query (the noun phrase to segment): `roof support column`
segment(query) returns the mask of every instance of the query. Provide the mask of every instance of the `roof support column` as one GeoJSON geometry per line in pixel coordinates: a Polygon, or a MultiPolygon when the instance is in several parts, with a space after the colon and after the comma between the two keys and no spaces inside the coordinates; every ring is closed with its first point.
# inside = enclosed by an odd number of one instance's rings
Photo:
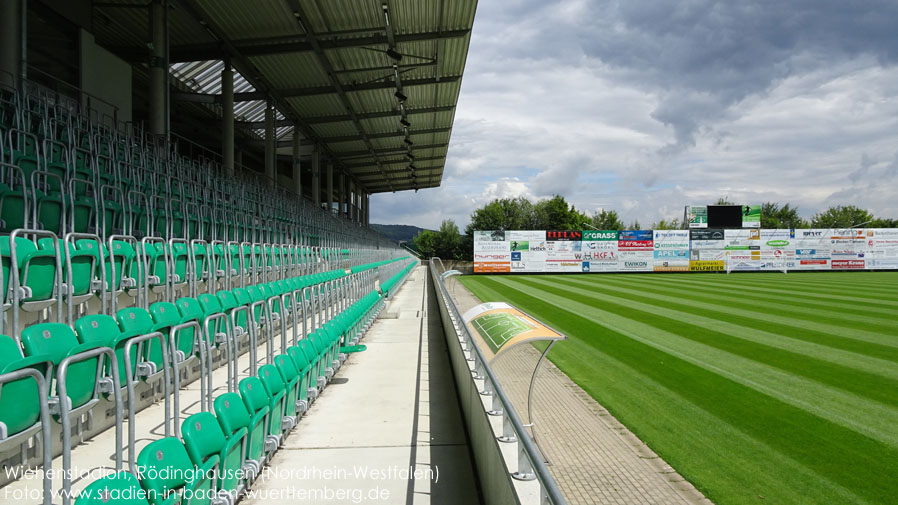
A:
{"type": "Polygon", "coordinates": [[[329,214],[333,214],[334,190],[333,166],[333,162],[329,159],[326,166],[326,199],[327,211],[329,214]]]}
{"type": "Polygon", "coordinates": [[[339,195],[337,199],[337,213],[340,218],[345,218],[345,204],[346,200],[347,188],[347,178],[345,172],[341,171],[339,177],[339,189],[338,191],[339,195]]]}
{"type": "Polygon", "coordinates": [[[162,0],[154,0],[150,5],[150,14],[152,37],[150,51],[149,74],[149,128],[151,134],[165,136],[167,123],[166,90],[167,80],[165,64],[167,33],[165,10],[162,0]]]}
{"type": "Polygon", "coordinates": [[[25,7],[24,0],[6,0],[0,3],[0,71],[8,73],[0,75],[0,83],[16,86],[21,82],[20,68],[21,64],[20,57],[26,52],[22,46],[25,42],[25,25],[21,19],[21,10],[25,7]]]}
{"type": "Polygon", "coordinates": [[[354,183],[352,179],[348,177],[347,186],[347,194],[346,199],[347,203],[346,216],[349,221],[353,222],[353,209],[354,201],[353,199],[354,183]]]}
{"type": "Polygon", "coordinates": [[[294,126],[292,151],[293,163],[293,173],[294,191],[298,196],[302,197],[302,177],[300,155],[300,144],[301,138],[298,127],[294,126]]]}
{"type": "Polygon", "coordinates": [[[275,140],[274,117],[274,108],[272,102],[268,101],[266,104],[265,115],[265,172],[267,184],[272,187],[276,186],[276,174],[275,165],[276,161],[275,140]]]}
{"type": "Polygon", "coordinates": [[[222,87],[222,124],[221,128],[222,136],[222,154],[224,174],[228,177],[234,177],[234,107],[233,103],[234,97],[234,76],[229,61],[226,61],[221,77],[222,87]]]}
{"type": "Polygon", "coordinates": [[[364,203],[364,223],[366,227],[370,226],[370,194],[366,192],[364,198],[365,198],[364,203]]]}
{"type": "Polygon", "coordinates": [[[320,208],[321,204],[320,191],[320,162],[319,147],[317,144],[312,154],[311,169],[312,167],[312,199],[316,207],[320,208]]]}

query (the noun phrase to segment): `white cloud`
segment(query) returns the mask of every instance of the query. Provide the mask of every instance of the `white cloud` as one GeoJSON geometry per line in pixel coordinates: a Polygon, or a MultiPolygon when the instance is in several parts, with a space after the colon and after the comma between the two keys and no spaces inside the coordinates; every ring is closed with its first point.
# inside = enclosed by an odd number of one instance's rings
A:
{"type": "Polygon", "coordinates": [[[884,217],[898,217],[898,66],[898,33],[870,20],[869,12],[895,20],[896,3],[831,4],[762,2],[735,3],[709,11],[698,4],[658,6],[656,2],[629,1],[625,3],[517,0],[506,2],[480,2],[441,188],[372,196],[372,217],[375,222],[415,224],[433,229],[450,217],[463,229],[472,211],[493,198],[523,196],[537,198],[560,194],[582,210],[616,209],[626,223],[636,219],[645,225],[658,220],[681,217],[683,205],[709,203],[722,196],[745,203],[772,201],[797,205],[805,217],[834,204],[856,204],[884,217]]]}

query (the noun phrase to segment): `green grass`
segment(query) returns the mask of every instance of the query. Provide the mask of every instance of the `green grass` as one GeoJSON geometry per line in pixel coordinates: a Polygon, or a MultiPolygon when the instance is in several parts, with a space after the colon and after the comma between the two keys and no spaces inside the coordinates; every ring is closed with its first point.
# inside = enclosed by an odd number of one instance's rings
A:
{"type": "Polygon", "coordinates": [[[510,339],[517,335],[532,330],[530,326],[514,315],[506,313],[496,313],[479,316],[473,320],[472,325],[475,327],[494,353],[497,353],[499,348],[510,339]]]}
{"type": "Polygon", "coordinates": [[[569,336],[552,350],[551,360],[717,504],[802,503],[898,503],[898,272],[837,273],[765,274],[465,276],[460,281],[484,302],[507,301],[569,336]]]}

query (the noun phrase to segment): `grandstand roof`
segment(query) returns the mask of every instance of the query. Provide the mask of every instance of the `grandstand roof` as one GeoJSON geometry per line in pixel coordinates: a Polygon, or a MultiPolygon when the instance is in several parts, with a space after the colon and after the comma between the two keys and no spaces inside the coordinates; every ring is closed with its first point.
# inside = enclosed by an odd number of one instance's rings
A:
{"type": "MultiPolygon", "coordinates": [[[[434,187],[440,185],[473,23],[477,0],[331,0],[324,2],[313,0],[181,0],[172,3],[168,13],[171,72],[185,91],[173,93],[171,99],[215,105],[220,99],[220,74],[227,60],[239,75],[235,75],[235,117],[239,127],[263,134],[264,99],[272,98],[278,111],[277,138],[289,141],[295,124],[306,143],[318,143],[324,152],[372,193],[434,187]]],[[[136,64],[147,62],[146,35],[151,28],[146,3],[130,0],[94,2],[93,25],[97,41],[136,64]]]]}

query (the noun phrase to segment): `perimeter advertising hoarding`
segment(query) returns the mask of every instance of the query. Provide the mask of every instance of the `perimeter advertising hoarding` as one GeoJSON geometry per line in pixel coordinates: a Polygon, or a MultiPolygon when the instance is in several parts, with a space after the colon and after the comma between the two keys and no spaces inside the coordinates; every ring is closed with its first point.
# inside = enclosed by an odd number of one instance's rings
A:
{"type": "Polygon", "coordinates": [[[687,206],[687,220],[689,229],[696,228],[708,228],[708,213],[707,206],[687,206]]]}
{"type": "Polygon", "coordinates": [[[545,272],[582,272],[582,243],[578,240],[556,240],[546,242],[547,251],[546,255],[545,272]]]}
{"type": "Polygon", "coordinates": [[[796,235],[794,229],[761,229],[761,270],[780,271],[786,268],[791,269],[797,268],[796,256],[794,243],[796,235]]]}
{"type": "Polygon", "coordinates": [[[506,234],[510,246],[511,258],[510,268],[512,272],[543,272],[545,267],[547,251],[545,231],[508,231],[506,234]]]}
{"type": "Polygon", "coordinates": [[[618,268],[621,271],[653,271],[654,261],[654,253],[653,230],[624,230],[619,232],[618,237],[618,249],[619,253],[618,268]]]}
{"type": "Polygon", "coordinates": [[[726,254],[727,268],[731,271],[756,271],[761,269],[761,261],[760,230],[756,229],[726,229],[725,234],[724,247],[726,254]]]}
{"type": "Polygon", "coordinates": [[[830,233],[831,255],[831,268],[835,270],[842,269],[849,269],[853,270],[867,268],[865,263],[867,246],[866,237],[863,229],[849,228],[847,229],[832,229],[830,233]]]}
{"type": "Polygon", "coordinates": [[[689,271],[689,230],[655,230],[653,233],[653,271],[689,271]]]}
{"type": "Polygon", "coordinates": [[[866,233],[868,256],[866,259],[867,268],[880,269],[898,269],[898,229],[868,229],[866,233]]]}
{"type": "Polygon", "coordinates": [[[510,244],[506,237],[506,231],[476,231],[474,235],[474,273],[506,273],[511,271],[511,257],[510,244]]]}
{"type": "Polygon", "coordinates": [[[582,252],[583,254],[581,268],[582,272],[609,272],[618,271],[618,239],[619,235],[617,230],[584,230],[582,237],[582,252]]]}
{"type": "Polygon", "coordinates": [[[725,233],[723,229],[707,229],[703,230],[690,230],[690,261],[725,261],[726,257],[725,244],[725,233]]]}
{"type": "Polygon", "coordinates": [[[800,270],[830,270],[831,248],[831,230],[827,229],[794,229],[794,241],[796,268],[800,270]]]}
{"type": "Polygon", "coordinates": [[[761,205],[743,205],[742,214],[742,228],[760,228],[761,224],[761,205]]]}

